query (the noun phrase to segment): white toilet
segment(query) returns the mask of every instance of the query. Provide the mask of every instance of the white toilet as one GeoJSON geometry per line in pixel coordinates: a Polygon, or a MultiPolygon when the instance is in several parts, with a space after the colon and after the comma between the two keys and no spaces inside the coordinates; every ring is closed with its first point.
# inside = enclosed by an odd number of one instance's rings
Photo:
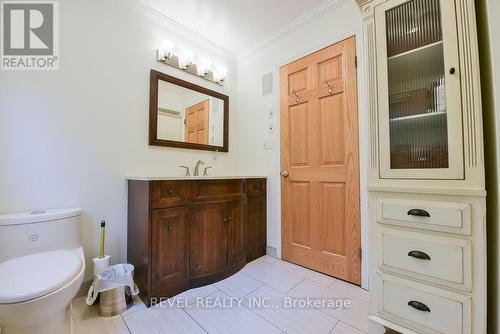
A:
{"type": "Polygon", "coordinates": [[[5,334],[71,334],[71,302],[80,288],[84,277],[85,265],[81,235],[80,209],[63,209],[0,215],[0,333],[5,334]]]}

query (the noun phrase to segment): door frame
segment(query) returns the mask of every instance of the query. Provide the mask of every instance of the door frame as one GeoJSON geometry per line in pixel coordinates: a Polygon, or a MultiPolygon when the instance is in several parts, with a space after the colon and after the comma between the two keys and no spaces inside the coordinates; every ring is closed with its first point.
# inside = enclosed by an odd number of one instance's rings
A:
{"type": "MultiPolygon", "coordinates": [[[[312,48],[307,49],[286,59],[282,59],[274,68],[274,76],[279,79],[280,68],[299,59],[354,36],[356,41],[357,71],[358,115],[359,165],[360,172],[359,179],[360,190],[361,246],[362,250],[361,267],[361,287],[368,291],[369,287],[369,278],[368,225],[368,152],[367,145],[362,145],[369,141],[368,132],[368,121],[367,114],[365,85],[363,36],[362,27],[335,36],[312,48]]],[[[274,156],[275,162],[275,166],[280,166],[271,175],[273,180],[278,180],[268,186],[278,195],[279,201],[272,206],[276,211],[276,217],[270,217],[268,211],[268,221],[276,220],[278,228],[278,244],[276,248],[276,253],[277,257],[281,258],[282,254],[281,246],[282,242],[281,233],[282,229],[281,218],[282,214],[281,209],[282,198],[281,193],[281,184],[282,180],[280,175],[281,163],[281,117],[280,94],[274,93],[274,108],[276,116],[275,134],[277,145],[274,156]]],[[[276,79],[273,87],[275,92],[280,92],[280,80],[276,79]]]]}

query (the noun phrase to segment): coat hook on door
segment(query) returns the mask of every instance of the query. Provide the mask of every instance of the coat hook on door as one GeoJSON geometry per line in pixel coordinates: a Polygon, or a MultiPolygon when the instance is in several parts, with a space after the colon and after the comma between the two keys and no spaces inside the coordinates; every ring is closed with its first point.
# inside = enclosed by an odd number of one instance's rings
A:
{"type": "Polygon", "coordinates": [[[333,93],[332,88],[328,82],[328,80],[325,80],[326,83],[329,89],[328,91],[331,96],[333,93]]]}
{"type": "Polygon", "coordinates": [[[299,101],[299,97],[295,91],[294,89],[292,92],[293,96],[294,94],[296,98],[296,103],[299,103],[300,99],[299,101]]]}

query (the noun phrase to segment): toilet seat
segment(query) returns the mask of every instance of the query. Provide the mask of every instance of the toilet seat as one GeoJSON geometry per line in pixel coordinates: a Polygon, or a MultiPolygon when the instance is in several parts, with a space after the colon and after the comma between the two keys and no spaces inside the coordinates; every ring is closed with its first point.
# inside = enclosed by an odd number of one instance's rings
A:
{"type": "Polygon", "coordinates": [[[64,286],[74,279],[80,272],[83,264],[81,258],[76,254],[70,251],[64,250],[46,252],[38,253],[13,259],[0,263],[0,304],[18,303],[34,299],[52,292],[64,286]]]}

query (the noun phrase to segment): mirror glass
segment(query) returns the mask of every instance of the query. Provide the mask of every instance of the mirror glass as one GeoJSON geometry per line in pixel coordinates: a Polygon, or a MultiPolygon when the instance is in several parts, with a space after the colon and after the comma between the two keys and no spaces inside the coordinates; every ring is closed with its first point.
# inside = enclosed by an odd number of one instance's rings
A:
{"type": "Polygon", "coordinates": [[[223,146],[224,134],[224,100],[159,79],[158,84],[157,111],[157,139],[164,140],[206,145],[217,146],[223,146]]]}
{"type": "Polygon", "coordinates": [[[150,83],[150,107],[149,130],[149,145],[224,152],[228,152],[229,142],[228,134],[229,122],[229,97],[216,91],[160,72],[155,70],[151,70],[150,83]]]}

